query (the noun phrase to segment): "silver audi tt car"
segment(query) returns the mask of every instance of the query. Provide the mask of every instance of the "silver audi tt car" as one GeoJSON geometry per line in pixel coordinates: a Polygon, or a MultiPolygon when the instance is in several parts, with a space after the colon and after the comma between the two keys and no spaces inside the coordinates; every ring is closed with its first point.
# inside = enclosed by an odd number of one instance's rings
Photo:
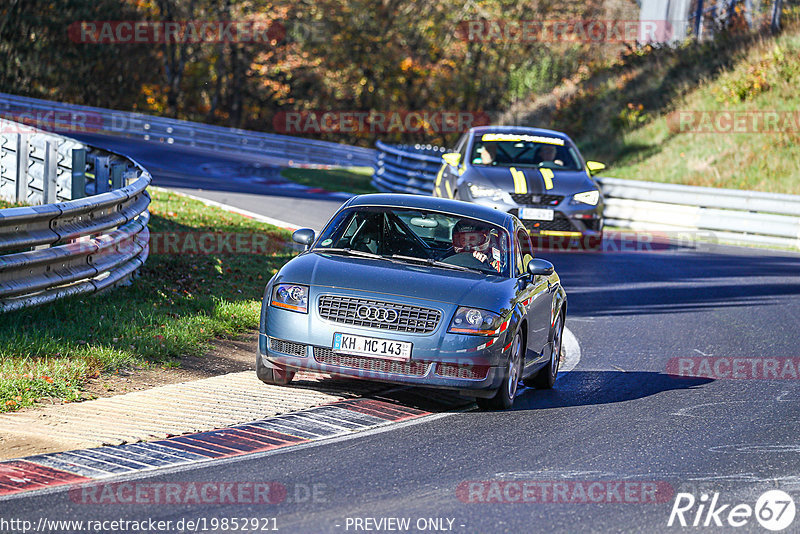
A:
{"type": "Polygon", "coordinates": [[[373,194],[353,197],[338,210],[318,237],[311,229],[296,230],[292,238],[307,248],[281,268],[266,285],[262,306],[257,364],[257,377],[269,384],[288,384],[301,369],[386,382],[452,389],[475,398],[480,406],[491,410],[511,407],[519,382],[539,388],[552,388],[559,370],[563,331],[567,308],[566,294],[551,262],[535,258],[527,229],[514,215],[484,206],[447,199],[411,195],[373,194]]]}

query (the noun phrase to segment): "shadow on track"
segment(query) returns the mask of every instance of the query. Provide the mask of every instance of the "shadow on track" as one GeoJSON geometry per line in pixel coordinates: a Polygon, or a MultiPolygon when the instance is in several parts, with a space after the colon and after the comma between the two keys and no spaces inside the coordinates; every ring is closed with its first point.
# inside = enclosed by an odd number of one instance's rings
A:
{"type": "Polygon", "coordinates": [[[541,251],[536,255],[554,262],[569,297],[571,316],[612,316],[690,312],[707,309],[780,304],[783,299],[796,299],[800,292],[800,256],[782,252],[730,247],[705,246],[706,250],[669,250],[661,252],[569,253],[541,251]]]}
{"type": "Polygon", "coordinates": [[[667,391],[691,389],[713,382],[710,378],[692,378],[676,377],[656,372],[587,371],[573,370],[561,377],[555,389],[551,390],[539,390],[527,388],[520,392],[512,410],[541,409],[612,404],[644,398],[667,391]]]}

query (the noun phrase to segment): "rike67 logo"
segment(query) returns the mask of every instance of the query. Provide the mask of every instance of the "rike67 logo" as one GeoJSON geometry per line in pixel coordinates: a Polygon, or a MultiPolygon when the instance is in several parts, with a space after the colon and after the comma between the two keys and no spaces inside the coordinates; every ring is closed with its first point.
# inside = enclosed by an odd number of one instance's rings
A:
{"type": "Polygon", "coordinates": [[[715,493],[711,496],[705,493],[698,499],[691,493],[678,493],[675,498],[667,526],[698,527],[721,526],[740,527],[750,524],[754,518],[765,529],[776,532],[784,530],[793,523],[796,513],[796,506],[793,497],[782,490],[769,490],[761,495],[757,500],[754,506],[744,503],[734,504],[728,503],[724,504],[720,502],[720,493],[715,493]]]}

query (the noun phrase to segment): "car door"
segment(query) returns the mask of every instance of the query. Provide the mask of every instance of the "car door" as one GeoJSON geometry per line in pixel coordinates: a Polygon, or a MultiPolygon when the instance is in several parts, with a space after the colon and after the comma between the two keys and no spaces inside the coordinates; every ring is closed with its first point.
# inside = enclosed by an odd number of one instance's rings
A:
{"type": "MultiPolygon", "coordinates": [[[[528,317],[527,328],[527,342],[528,350],[526,358],[526,366],[536,364],[541,361],[544,347],[548,341],[550,322],[551,305],[550,290],[547,277],[538,276],[533,278],[526,277],[527,283],[521,294],[522,304],[526,309],[528,317]]],[[[527,262],[534,257],[534,252],[527,229],[520,227],[517,229],[518,257],[518,269],[520,273],[527,273],[527,262]]]]}

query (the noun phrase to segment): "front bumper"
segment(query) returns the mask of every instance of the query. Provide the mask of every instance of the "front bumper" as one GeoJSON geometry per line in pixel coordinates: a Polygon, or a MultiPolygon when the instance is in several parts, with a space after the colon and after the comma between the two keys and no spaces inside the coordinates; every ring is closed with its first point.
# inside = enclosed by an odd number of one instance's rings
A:
{"type": "Polygon", "coordinates": [[[520,219],[523,224],[532,236],[574,237],[601,236],[603,228],[603,205],[602,200],[595,206],[584,204],[571,204],[571,195],[511,195],[512,201],[494,200],[487,198],[472,198],[467,191],[468,187],[459,188],[459,195],[465,197],[460,199],[509,213],[519,218],[519,209],[525,207],[550,209],[554,211],[554,219],[550,221],[543,221],[520,219]],[[537,197],[545,197],[543,202],[533,202],[534,199],[519,198],[520,202],[515,201],[512,197],[537,197]]]}
{"type": "MultiPolygon", "coordinates": [[[[505,372],[511,328],[496,337],[450,334],[446,331],[457,307],[437,302],[424,305],[442,311],[441,319],[434,332],[423,334],[391,331],[385,329],[369,328],[325,320],[318,313],[318,296],[310,302],[308,313],[304,314],[269,306],[265,308],[259,339],[259,356],[265,365],[301,370],[312,370],[342,376],[394,383],[459,390],[481,396],[481,392],[493,391],[500,387],[505,372]],[[332,350],[334,333],[342,333],[412,343],[411,359],[407,361],[400,361],[337,353],[332,350]]],[[[349,291],[336,289],[337,295],[348,295],[349,291]]],[[[349,295],[356,298],[364,295],[353,292],[349,295]]]]}

